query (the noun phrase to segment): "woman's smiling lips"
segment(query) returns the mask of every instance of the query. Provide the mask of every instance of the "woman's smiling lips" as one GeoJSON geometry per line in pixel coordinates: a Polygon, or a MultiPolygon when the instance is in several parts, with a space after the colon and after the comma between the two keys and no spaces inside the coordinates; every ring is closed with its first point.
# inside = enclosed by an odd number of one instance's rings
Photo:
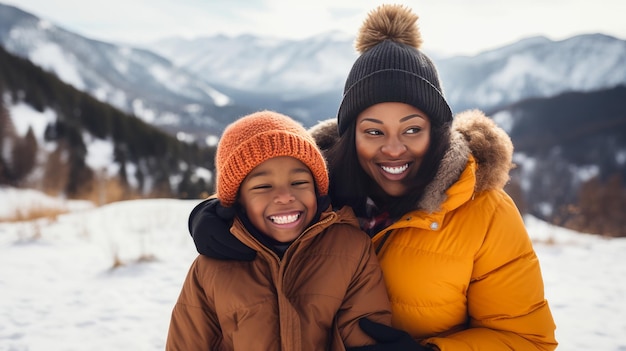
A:
{"type": "Polygon", "coordinates": [[[402,164],[398,164],[394,165],[386,164],[379,164],[379,167],[383,176],[388,179],[395,181],[403,179],[408,173],[407,171],[409,168],[410,163],[406,163],[402,164]]]}

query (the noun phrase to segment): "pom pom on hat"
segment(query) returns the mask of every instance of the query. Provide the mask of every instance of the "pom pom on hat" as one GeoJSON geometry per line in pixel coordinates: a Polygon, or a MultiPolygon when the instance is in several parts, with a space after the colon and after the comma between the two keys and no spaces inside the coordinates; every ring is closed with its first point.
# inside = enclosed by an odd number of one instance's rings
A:
{"type": "Polygon", "coordinates": [[[354,63],[345,84],[343,98],[337,115],[339,135],[343,134],[351,123],[355,121],[358,114],[370,106],[384,102],[400,102],[409,104],[425,112],[435,126],[452,121],[452,112],[444,97],[436,68],[432,61],[419,50],[422,43],[422,38],[417,23],[418,16],[405,6],[385,4],[370,12],[359,30],[355,44],[356,50],[361,54],[354,63]]]}
{"type": "Polygon", "coordinates": [[[235,203],[240,185],[253,168],[265,161],[275,157],[286,156],[294,157],[302,162],[311,170],[319,195],[327,195],[329,182],[326,163],[314,140],[304,128],[294,120],[284,115],[271,111],[261,111],[240,118],[225,128],[217,148],[215,159],[217,177],[216,182],[217,196],[223,206],[230,207],[235,203]]]}
{"type": "Polygon", "coordinates": [[[408,7],[400,5],[382,5],[378,8],[369,12],[369,15],[363,23],[355,41],[355,48],[361,54],[385,40],[391,40],[395,42],[414,47],[418,50],[421,46],[423,41],[417,24],[418,16],[412,12],[408,7]]]}

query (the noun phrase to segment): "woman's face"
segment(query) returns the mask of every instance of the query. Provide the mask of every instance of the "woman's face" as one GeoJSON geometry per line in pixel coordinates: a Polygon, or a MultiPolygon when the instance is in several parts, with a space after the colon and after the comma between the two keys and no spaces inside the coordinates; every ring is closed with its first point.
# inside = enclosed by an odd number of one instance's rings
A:
{"type": "Polygon", "coordinates": [[[408,188],[409,181],[414,178],[429,147],[431,123],[429,117],[422,111],[410,105],[396,102],[386,102],[374,105],[364,110],[357,116],[356,123],[355,138],[357,157],[362,168],[388,195],[397,197],[405,194],[408,188]]]}

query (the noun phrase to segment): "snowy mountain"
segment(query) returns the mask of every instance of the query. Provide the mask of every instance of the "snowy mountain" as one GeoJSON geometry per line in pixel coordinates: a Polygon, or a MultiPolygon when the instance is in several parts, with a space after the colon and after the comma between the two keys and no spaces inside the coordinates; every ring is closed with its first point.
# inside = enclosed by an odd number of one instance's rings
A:
{"type": "Polygon", "coordinates": [[[175,137],[153,125],[113,107],[62,81],[55,74],[45,71],[28,60],[9,53],[0,46],[0,88],[2,95],[0,102],[0,186],[5,185],[36,189],[51,194],[73,198],[89,199],[101,203],[127,198],[150,196],[198,197],[211,189],[209,169],[213,163],[214,149],[190,141],[187,135],[179,131],[175,137]]]}
{"type": "Polygon", "coordinates": [[[343,87],[345,77],[356,57],[352,44],[353,38],[334,32],[330,32],[299,41],[264,38],[246,35],[230,38],[222,35],[193,39],[170,38],[161,40],[149,46],[151,50],[169,59],[179,67],[183,67],[214,83],[246,91],[253,91],[278,94],[291,99],[324,92],[343,87]]]}
{"type": "Polygon", "coordinates": [[[589,92],[568,92],[553,97],[527,99],[511,105],[494,113],[492,118],[510,134],[515,147],[514,162],[517,167],[511,171],[513,182],[521,187],[524,201],[516,201],[524,212],[558,225],[573,228],[580,231],[598,233],[609,236],[626,236],[626,221],[624,215],[626,204],[626,146],[626,84],[617,87],[589,92]]]}
{"type": "Polygon", "coordinates": [[[266,38],[244,35],[230,38],[222,35],[193,39],[171,38],[161,40],[146,47],[168,58],[177,65],[191,71],[210,82],[233,99],[248,106],[277,110],[294,117],[308,127],[319,121],[335,116],[341,97],[345,77],[356,57],[352,44],[353,39],[335,32],[330,32],[300,41],[266,38]]]}
{"type": "MultiPolygon", "coordinates": [[[[65,82],[169,132],[185,132],[200,140],[220,132],[234,118],[258,109],[272,109],[291,115],[308,127],[321,120],[335,116],[341,97],[344,80],[356,56],[351,38],[331,32],[299,41],[243,35],[236,37],[217,36],[188,40],[173,38],[162,40],[142,49],[92,40],[72,33],[16,8],[0,4],[0,43],[6,50],[54,73],[65,82]]],[[[623,102],[626,96],[626,68],[626,41],[600,34],[589,34],[558,41],[537,36],[470,57],[443,58],[434,53],[428,53],[438,66],[446,95],[455,113],[470,108],[482,108],[511,134],[516,148],[517,184],[520,194],[518,205],[525,201],[527,212],[548,221],[607,235],[626,235],[626,226],[621,224],[621,213],[599,216],[587,204],[598,202],[612,208],[624,208],[626,200],[621,183],[626,183],[626,147],[624,140],[623,102]],[[617,195],[614,206],[603,199],[593,198],[593,193],[617,195]]],[[[75,106],[66,100],[65,115],[77,114],[75,106]]]]}
{"type": "Polygon", "coordinates": [[[0,4],[0,44],[9,52],[29,60],[43,68],[54,73],[66,83],[122,110],[135,115],[150,123],[168,130],[192,132],[200,128],[218,131],[226,120],[232,119],[247,109],[234,106],[231,99],[194,74],[147,50],[97,41],[75,34],[14,7],[0,4]]]}
{"type": "MultiPolygon", "coordinates": [[[[269,108],[291,115],[307,126],[335,115],[340,100],[345,78],[356,56],[352,37],[330,32],[299,41],[243,35],[235,37],[217,36],[194,39],[168,38],[148,45],[143,49],[92,40],[72,33],[11,6],[0,5],[0,43],[9,51],[54,72],[63,80],[100,99],[168,130],[182,130],[201,137],[211,133],[219,133],[232,119],[254,110],[269,108]]],[[[438,66],[445,92],[454,112],[471,108],[479,108],[489,111],[531,97],[548,97],[570,91],[591,91],[626,84],[626,41],[600,34],[588,34],[557,41],[541,37],[529,38],[507,46],[470,57],[443,58],[434,53],[427,52],[438,66]]]]}
{"type": "MultiPolygon", "coordinates": [[[[309,122],[333,116],[340,101],[345,78],[357,56],[352,46],[353,39],[329,33],[302,41],[270,40],[247,35],[231,38],[222,36],[208,37],[191,40],[179,38],[164,39],[148,47],[171,60],[176,64],[196,73],[216,86],[235,88],[239,90],[230,94],[236,99],[243,100],[242,91],[280,94],[284,100],[277,106],[309,122]]],[[[532,97],[549,97],[571,91],[591,91],[614,87],[626,83],[626,41],[600,34],[587,34],[555,42],[542,36],[529,38],[507,46],[470,57],[462,56],[446,58],[427,51],[438,67],[445,93],[453,110],[457,112],[472,108],[480,108],[488,111],[532,97]]],[[[270,98],[263,100],[269,104],[277,103],[270,98]]]]}
{"type": "Polygon", "coordinates": [[[626,84],[626,41],[601,34],[582,35],[559,41],[552,41],[543,37],[528,38],[517,43],[471,57],[455,57],[439,61],[439,70],[444,86],[446,96],[457,111],[476,107],[488,110],[532,97],[550,97],[561,93],[573,91],[587,92],[626,84]]]}

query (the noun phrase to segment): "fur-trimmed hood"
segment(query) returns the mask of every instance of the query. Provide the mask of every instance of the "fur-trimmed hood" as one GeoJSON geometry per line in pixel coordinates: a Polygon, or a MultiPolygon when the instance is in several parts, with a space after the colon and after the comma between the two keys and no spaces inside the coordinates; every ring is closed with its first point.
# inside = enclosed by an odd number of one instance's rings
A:
{"type": "MultiPolygon", "coordinates": [[[[477,162],[475,193],[490,189],[502,189],[509,180],[509,172],[513,167],[512,161],[513,145],[509,136],[489,118],[482,112],[478,110],[469,110],[458,114],[453,119],[450,148],[446,153],[435,178],[427,187],[422,199],[417,207],[430,212],[437,211],[445,199],[445,192],[458,178],[464,169],[471,154],[477,162]]],[[[336,119],[327,119],[310,128],[309,131],[316,141],[318,145],[324,152],[332,146],[338,140],[337,124],[336,119]]]]}

